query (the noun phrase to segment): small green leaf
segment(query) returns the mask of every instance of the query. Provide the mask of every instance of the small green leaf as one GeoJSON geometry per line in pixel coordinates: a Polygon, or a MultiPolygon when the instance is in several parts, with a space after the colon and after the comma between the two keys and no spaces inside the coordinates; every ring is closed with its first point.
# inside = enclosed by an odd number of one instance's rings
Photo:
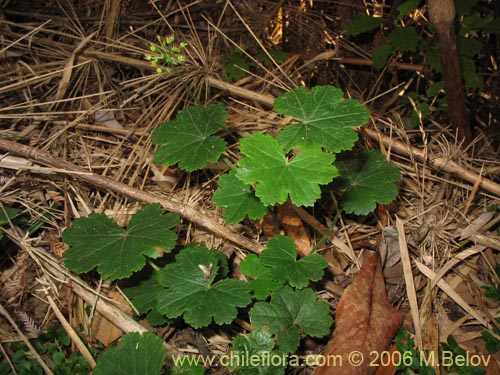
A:
{"type": "Polygon", "coordinates": [[[370,116],[369,111],[356,100],[342,98],[343,94],[342,90],[332,86],[316,86],[310,91],[304,87],[295,88],[274,100],[274,111],[285,116],[291,116],[301,123],[287,126],[278,133],[277,138],[285,152],[297,147],[306,148],[324,148],[333,153],[351,149],[358,138],[355,128],[362,126],[367,123],[370,116]]]}
{"type": "Polygon", "coordinates": [[[310,280],[317,281],[321,279],[323,275],[323,270],[328,264],[327,260],[322,256],[318,254],[310,254],[299,259],[297,259],[298,252],[294,241],[289,237],[280,235],[268,241],[266,249],[259,256],[264,266],[270,268],[272,279],[281,282],[288,282],[292,287],[303,288],[307,286],[310,280]]]}
{"type": "Polygon", "coordinates": [[[318,300],[312,289],[307,288],[296,291],[286,286],[273,294],[270,302],[260,302],[256,303],[249,313],[252,324],[258,329],[268,327],[269,332],[276,335],[279,349],[286,353],[295,352],[299,345],[301,333],[316,337],[322,337],[328,334],[332,323],[332,319],[329,313],[329,306],[324,300],[318,300]]]}
{"type": "Polygon", "coordinates": [[[177,120],[168,122],[156,129],[152,136],[153,143],[164,145],[157,150],[155,157],[155,163],[162,165],[173,165],[178,163],[179,168],[188,171],[193,171],[205,167],[208,162],[216,162],[219,158],[226,148],[226,142],[221,138],[212,134],[223,128],[227,117],[227,111],[222,105],[210,105],[206,107],[198,106],[188,107],[180,111],[177,116],[177,120]]]}
{"type": "Polygon", "coordinates": [[[240,148],[245,157],[239,160],[239,168],[237,172],[237,177],[247,184],[256,184],[255,193],[265,205],[272,205],[278,203],[283,203],[290,197],[293,203],[299,206],[311,206],[320,196],[319,184],[326,184],[339,174],[332,164],[335,158],[333,154],[323,152],[318,149],[307,149],[299,153],[292,159],[288,160],[278,141],[270,136],[255,132],[253,135],[242,139],[240,143],[240,148]]]}
{"type": "Polygon", "coordinates": [[[400,18],[403,18],[409,15],[412,10],[416,9],[420,2],[420,0],[408,0],[398,6],[398,13],[400,18]]]}
{"type": "Polygon", "coordinates": [[[464,85],[467,90],[473,89],[477,89],[482,90],[484,83],[482,76],[477,72],[474,60],[471,58],[463,56],[461,60],[462,75],[464,79],[464,85]]]}
{"type": "MultiPolygon", "coordinates": [[[[485,342],[487,350],[489,354],[494,354],[500,351],[500,340],[499,340],[489,332],[487,331],[482,331],[481,333],[485,342]]],[[[494,332],[498,335],[500,331],[494,326],[493,325],[493,329],[497,332],[494,332]]]]}
{"type": "Polygon", "coordinates": [[[346,35],[350,35],[355,36],[363,33],[372,31],[380,27],[383,23],[383,19],[379,17],[367,16],[363,16],[356,18],[345,26],[344,31],[346,35]]]}
{"type": "Polygon", "coordinates": [[[150,204],[139,211],[132,217],[126,230],[121,228],[105,215],[93,213],[85,218],[80,218],[75,220],[72,227],[68,228],[62,235],[64,242],[71,247],[64,254],[64,261],[66,266],[73,271],[79,273],[87,272],[96,267],[102,278],[107,279],[121,279],[129,276],[134,272],[139,270],[145,265],[146,257],[155,258],[159,257],[158,248],[168,253],[175,245],[178,236],[169,229],[177,225],[179,221],[179,216],[171,213],[164,214],[163,208],[158,204],[150,204]]]}
{"type": "Polygon", "coordinates": [[[376,207],[376,203],[383,204],[388,204],[396,198],[398,189],[395,183],[400,180],[400,171],[394,164],[387,162],[385,158],[380,152],[372,150],[365,150],[358,154],[347,152],[340,155],[336,163],[337,167],[341,172],[341,177],[335,180],[334,185],[345,190],[341,199],[341,206],[345,212],[360,215],[364,215],[373,211],[376,207]]]}
{"type": "Polygon", "coordinates": [[[138,333],[130,333],[124,336],[120,342],[119,346],[111,348],[103,353],[99,358],[96,366],[93,370],[93,375],[151,375],[160,374],[166,357],[166,351],[163,345],[163,341],[152,333],[147,332],[142,335],[138,333]]]}
{"type": "Polygon", "coordinates": [[[286,354],[274,349],[275,343],[270,333],[263,330],[255,330],[246,337],[241,335],[232,341],[233,350],[229,367],[235,370],[238,375],[279,375],[285,373],[286,365],[286,354]]]}
{"type": "Polygon", "coordinates": [[[193,245],[182,250],[177,254],[175,262],[166,266],[158,272],[158,281],[164,288],[157,296],[159,311],[163,313],[170,318],[175,318],[182,315],[187,323],[196,328],[209,325],[213,320],[218,324],[230,323],[237,316],[237,307],[245,307],[251,300],[250,289],[244,281],[233,279],[222,279],[215,282],[216,278],[224,277],[227,272],[227,261],[223,254],[215,250],[209,250],[202,245],[193,245]]]}
{"type": "Polygon", "coordinates": [[[397,27],[392,30],[389,36],[389,40],[391,45],[396,49],[402,51],[410,51],[415,52],[417,48],[418,43],[421,37],[413,27],[397,27]]]}
{"type": "Polygon", "coordinates": [[[252,219],[260,219],[266,214],[267,210],[266,206],[260,201],[250,189],[250,186],[245,184],[236,177],[236,172],[232,171],[227,174],[220,176],[218,180],[219,189],[215,191],[212,197],[213,202],[219,207],[225,207],[223,214],[225,221],[230,224],[242,221],[247,215],[252,219]]]}

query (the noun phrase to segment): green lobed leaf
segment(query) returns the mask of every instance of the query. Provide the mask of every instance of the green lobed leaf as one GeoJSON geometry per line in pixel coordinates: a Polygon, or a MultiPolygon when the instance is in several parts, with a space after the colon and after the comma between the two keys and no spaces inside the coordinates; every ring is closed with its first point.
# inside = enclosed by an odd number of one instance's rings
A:
{"type": "Polygon", "coordinates": [[[232,341],[233,351],[231,357],[230,368],[234,369],[237,374],[248,375],[279,375],[285,373],[286,365],[286,356],[281,352],[274,349],[275,343],[270,333],[264,330],[255,330],[247,336],[240,335],[232,341]]]}
{"type": "Polygon", "coordinates": [[[387,162],[385,158],[380,152],[372,150],[365,150],[357,154],[351,152],[347,152],[339,155],[336,165],[341,173],[341,175],[334,183],[334,185],[344,190],[341,200],[341,206],[345,212],[360,215],[364,215],[371,212],[376,208],[376,204],[388,204],[396,198],[398,190],[396,183],[400,180],[400,171],[394,164],[387,162]]]}
{"type": "Polygon", "coordinates": [[[102,278],[115,280],[127,277],[144,266],[146,261],[146,257],[155,258],[159,257],[158,249],[168,252],[176,245],[177,234],[169,230],[178,224],[179,220],[178,215],[170,213],[165,214],[160,204],[152,204],[144,207],[132,217],[126,230],[121,228],[113,221],[103,214],[92,213],[87,217],[74,220],[73,225],[63,233],[62,238],[70,247],[64,254],[65,265],[74,272],[81,273],[89,271],[96,268],[102,278]]]}
{"type": "Polygon", "coordinates": [[[140,281],[137,285],[129,287],[123,287],[122,290],[129,299],[140,314],[147,314],[147,319],[150,324],[154,326],[165,324],[167,320],[164,315],[158,312],[157,307],[157,301],[156,299],[157,295],[162,289],[161,285],[157,282],[156,274],[155,274],[148,278],[140,281]]]}
{"type": "Polygon", "coordinates": [[[379,17],[375,17],[366,15],[368,16],[363,16],[355,18],[354,20],[345,25],[344,31],[346,35],[350,35],[355,36],[363,33],[372,31],[377,29],[383,24],[383,19],[379,17]]]}
{"type": "Polygon", "coordinates": [[[264,265],[259,257],[255,254],[248,254],[240,264],[240,271],[245,275],[254,279],[248,282],[248,284],[251,289],[254,296],[257,300],[262,300],[268,297],[272,292],[281,288],[284,284],[274,280],[271,273],[271,269],[265,266],[264,265]]]}
{"type": "Polygon", "coordinates": [[[204,245],[193,245],[182,250],[177,254],[175,262],[167,265],[158,272],[158,281],[165,288],[157,294],[158,310],[170,318],[175,318],[183,315],[185,321],[193,327],[198,328],[209,325],[213,321],[218,324],[230,323],[237,316],[237,307],[244,307],[251,302],[250,289],[244,281],[233,279],[223,279],[216,281],[216,278],[224,277],[227,272],[227,261],[223,254],[215,250],[208,250],[204,245]]]}
{"type": "Polygon", "coordinates": [[[326,184],[339,174],[332,164],[335,158],[333,154],[325,153],[318,149],[307,149],[299,153],[292,159],[288,160],[278,141],[270,136],[255,132],[253,135],[242,139],[240,143],[240,150],[246,156],[239,160],[239,166],[236,176],[246,184],[256,184],[255,192],[264,205],[272,205],[278,203],[283,203],[290,197],[293,203],[299,206],[311,206],[320,196],[319,184],[326,184]]]}
{"type": "Polygon", "coordinates": [[[322,256],[318,254],[309,254],[297,260],[298,252],[294,241],[289,237],[280,235],[269,240],[266,248],[259,256],[263,264],[271,270],[270,274],[273,280],[280,282],[288,282],[292,287],[303,288],[309,284],[309,281],[317,281],[321,279],[323,275],[323,270],[328,264],[327,260],[322,256]]]}
{"type": "Polygon", "coordinates": [[[225,207],[223,214],[225,221],[230,224],[242,221],[247,215],[252,219],[260,219],[266,214],[267,210],[266,206],[259,200],[251,190],[249,185],[247,185],[237,178],[234,170],[227,174],[220,176],[218,180],[219,189],[215,191],[212,197],[213,202],[219,207],[225,207]]]}
{"type": "Polygon", "coordinates": [[[317,86],[310,90],[304,87],[295,88],[275,99],[274,104],[274,111],[285,116],[291,116],[300,123],[286,126],[276,135],[285,152],[297,147],[306,148],[323,148],[333,153],[351,149],[358,138],[355,128],[362,126],[367,123],[370,116],[369,111],[356,100],[348,99],[343,99],[343,91],[333,86],[328,85],[324,86],[317,86]]]}
{"type": "Polygon", "coordinates": [[[163,341],[152,333],[148,332],[141,334],[137,333],[129,333],[122,338],[118,347],[111,348],[104,352],[98,359],[96,367],[92,370],[94,375],[150,375],[160,374],[166,357],[166,351],[163,345],[163,341]]]}
{"type": "Polygon", "coordinates": [[[205,107],[199,106],[192,106],[179,111],[176,121],[170,121],[157,128],[152,136],[153,143],[162,145],[155,154],[154,160],[157,164],[170,166],[178,163],[179,168],[188,171],[192,171],[203,168],[210,162],[216,162],[219,158],[226,148],[226,142],[221,138],[212,134],[223,128],[227,117],[227,111],[222,105],[210,105],[205,107]]]}
{"type": "Polygon", "coordinates": [[[286,353],[295,352],[299,345],[301,333],[316,337],[321,337],[329,334],[332,321],[329,311],[329,306],[324,300],[318,300],[312,289],[308,288],[295,291],[291,288],[286,286],[272,294],[272,298],[270,302],[259,302],[248,312],[252,323],[257,329],[261,328],[268,327],[269,332],[277,336],[277,342],[279,349],[286,353]]]}
{"type": "Polygon", "coordinates": [[[393,29],[389,35],[389,40],[391,45],[396,49],[402,51],[410,51],[415,52],[417,48],[418,43],[421,37],[413,27],[397,27],[393,29]]]}

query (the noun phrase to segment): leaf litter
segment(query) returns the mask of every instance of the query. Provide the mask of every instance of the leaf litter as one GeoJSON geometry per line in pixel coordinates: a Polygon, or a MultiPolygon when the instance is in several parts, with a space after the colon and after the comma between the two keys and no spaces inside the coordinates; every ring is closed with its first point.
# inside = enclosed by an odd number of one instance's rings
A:
{"type": "MultiPolygon", "coordinates": [[[[265,102],[271,93],[281,93],[297,80],[293,61],[288,61],[278,69],[261,69],[262,78],[238,82],[237,88],[250,90],[245,92],[230,91],[230,96],[211,88],[206,74],[216,76],[222,53],[221,36],[215,31],[199,31],[194,26],[195,12],[187,14],[176,8],[171,9],[175,21],[183,24],[183,36],[188,41],[186,63],[171,74],[157,76],[142,57],[155,37],[162,18],[151,8],[140,9],[150,16],[139,28],[116,6],[114,13],[106,14],[105,8],[84,9],[84,5],[71,4],[67,10],[57,6],[45,10],[59,16],[46,23],[43,13],[31,14],[32,20],[10,21],[16,10],[8,9],[6,27],[3,32],[8,47],[3,51],[7,60],[1,71],[3,85],[0,91],[2,121],[1,138],[18,139],[95,173],[156,194],[166,193],[153,179],[151,133],[166,121],[175,119],[180,109],[195,99],[207,104],[218,102],[223,95],[229,108],[227,128],[242,137],[255,131],[273,133],[286,125],[288,120],[270,113],[265,102]],[[101,110],[112,110],[122,129],[94,123],[101,110]],[[84,22],[97,26],[101,18],[108,19],[105,29],[96,34],[85,31],[84,22]],[[125,28],[113,18],[120,16],[129,25],[125,28]],[[80,21],[79,16],[89,13],[93,17],[80,21]]],[[[441,128],[428,142],[419,144],[425,130],[404,130],[395,116],[377,117],[378,136],[370,136],[371,126],[361,141],[368,148],[381,148],[386,158],[397,164],[402,174],[397,204],[378,207],[374,216],[360,218],[347,216],[337,223],[332,222],[337,204],[333,196],[322,197],[321,205],[307,212],[323,225],[303,219],[313,247],[319,243],[318,252],[328,258],[336,287],[320,282],[315,288],[319,297],[329,303],[332,312],[342,315],[340,299],[348,300],[358,278],[352,254],[378,250],[382,230],[396,225],[396,215],[403,220],[411,270],[420,319],[417,327],[408,314],[411,310],[404,281],[408,274],[400,261],[382,269],[386,277],[389,300],[405,314],[405,325],[411,333],[420,332],[423,347],[435,348],[451,334],[459,344],[471,351],[488,353],[482,332],[498,337],[496,319],[491,313],[498,303],[483,295],[484,286],[498,289],[497,231],[499,193],[491,183],[498,171],[497,152],[488,138],[480,138],[476,144],[476,157],[471,157],[441,128]],[[448,286],[455,294],[444,291],[439,284],[448,286]],[[484,220],[484,213],[489,210],[495,214],[484,220]],[[481,225],[470,225],[482,217],[481,225]],[[478,188],[483,179],[485,188],[478,188]]],[[[22,208],[23,216],[4,221],[5,235],[9,242],[1,274],[3,307],[20,311],[18,324],[25,322],[42,329],[59,323],[53,319],[45,319],[49,310],[40,289],[49,290],[63,311],[68,311],[75,326],[88,323],[89,310],[116,312],[116,308],[103,289],[116,287],[90,275],[83,280],[71,274],[54,258],[55,250],[62,247],[61,234],[74,219],[96,212],[115,218],[137,210],[142,204],[109,190],[96,188],[55,168],[41,166],[24,157],[25,164],[2,166],[2,207],[22,208]],[[62,279],[76,284],[68,293],[62,293],[62,279]]],[[[218,176],[228,168],[213,162],[202,173],[178,174],[170,197],[210,218],[220,219],[210,197],[218,176]]],[[[182,227],[180,237],[187,243],[204,243],[209,248],[217,248],[229,256],[230,272],[237,273],[236,263],[249,252],[225,242],[208,230],[188,223],[182,227]]],[[[247,325],[234,325],[206,333],[206,348],[180,343],[173,352],[198,353],[208,348],[210,354],[219,355],[230,349],[229,341],[247,325]]],[[[240,26],[243,34],[246,24],[258,31],[260,15],[254,14],[242,23],[235,15],[221,12],[211,17],[226,17],[240,26]]],[[[234,228],[259,241],[265,240],[256,223],[245,221],[234,228]]],[[[131,319],[110,319],[127,333],[141,328],[131,319]]],[[[223,157],[235,164],[239,158],[238,151],[229,146],[223,157]]],[[[1,325],[8,338],[20,339],[11,324],[1,325]]],[[[311,347],[315,354],[322,353],[324,342],[316,338],[311,347]]],[[[82,343],[91,347],[96,344],[91,333],[82,343]]],[[[175,328],[166,335],[168,342],[174,342],[175,328]]],[[[365,303],[361,296],[373,289],[353,293],[365,303]]],[[[158,167],[160,173],[170,173],[167,167],[158,167]]],[[[139,5],[129,4],[129,14],[139,5]]],[[[24,326],[25,335],[29,335],[30,327],[24,326]]]]}

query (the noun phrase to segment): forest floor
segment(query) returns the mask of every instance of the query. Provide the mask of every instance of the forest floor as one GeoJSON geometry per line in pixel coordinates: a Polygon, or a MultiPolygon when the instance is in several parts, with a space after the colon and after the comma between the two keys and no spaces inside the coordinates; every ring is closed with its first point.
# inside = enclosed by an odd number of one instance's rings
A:
{"type": "MultiPolygon", "coordinates": [[[[3,231],[0,271],[0,301],[1,373],[38,373],[32,368],[44,368],[45,373],[84,373],[97,357],[125,333],[152,331],[178,353],[219,356],[230,351],[232,339],[253,329],[247,317],[225,324],[196,329],[179,319],[155,327],[132,308],[119,283],[101,279],[95,270],[77,275],[66,268],[62,257],[68,246],[61,237],[77,218],[86,217],[93,212],[105,214],[123,228],[145,204],[158,202],[182,218],[176,230],[178,247],[197,242],[226,255],[232,277],[244,279],[237,266],[249,253],[259,253],[275,234],[288,234],[306,254],[311,248],[329,261],[324,276],[312,285],[318,298],[327,302],[333,318],[339,301],[367,253],[380,253],[388,299],[403,315],[403,325],[419,350],[440,351],[452,335],[459,347],[472,354],[493,354],[499,338],[500,262],[500,144],[497,95],[498,71],[488,76],[484,88],[467,99],[474,104],[474,139],[467,145],[458,140],[445,112],[422,115],[412,98],[403,101],[404,91],[429,79],[419,64],[397,65],[379,71],[362,63],[373,51],[352,42],[310,9],[296,12],[292,1],[288,13],[299,26],[290,28],[286,53],[263,53],[280,49],[284,32],[278,16],[283,10],[273,3],[201,1],[181,6],[170,1],[138,2],[5,1],[0,22],[0,219],[3,231]],[[298,86],[312,87],[329,84],[341,88],[345,97],[358,100],[371,111],[371,119],[359,132],[356,150],[377,149],[401,171],[397,199],[367,215],[342,214],[335,195],[326,189],[313,207],[275,206],[264,220],[246,219],[230,226],[224,222],[221,210],[211,201],[219,177],[242,157],[236,140],[257,132],[274,135],[293,120],[273,112],[273,99],[298,86]],[[221,104],[229,111],[223,134],[229,145],[220,160],[192,172],[153,163],[156,148],[150,137],[156,129],[187,106],[221,104]],[[161,72],[146,57],[152,54],[151,46],[172,35],[183,59],[161,72]],[[63,370],[51,354],[64,352],[66,369],[76,366],[75,352],[83,355],[81,370],[63,370]],[[39,344],[55,346],[52,353],[41,353],[39,344]],[[72,343],[60,348],[65,331],[72,343]],[[26,350],[15,344],[29,341],[34,345],[26,350]]],[[[297,354],[322,353],[329,337],[312,338],[304,334],[297,354]]],[[[288,368],[287,373],[313,373],[314,367],[288,368]]],[[[224,366],[206,366],[207,373],[226,373],[224,366]]],[[[452,373],[459,370],[434,368],[435,373],[452,373]]],[[[486,373],[500,373],[497,366],[486,373]]]]}

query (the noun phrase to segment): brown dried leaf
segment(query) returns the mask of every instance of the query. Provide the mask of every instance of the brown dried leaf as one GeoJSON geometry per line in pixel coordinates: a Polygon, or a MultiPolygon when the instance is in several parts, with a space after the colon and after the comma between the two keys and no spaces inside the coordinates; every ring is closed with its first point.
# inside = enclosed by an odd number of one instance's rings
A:
{"type": "Polygon", "coordinates": [[[306,230],[303,222],[301,218],[297,215],[290,202],[288,202],[283,205],[278,206],[278,220],[286,235],[292,238],[294,241],[300,254],[304,256],[310,253],[311,248],[311,244],[306,230]]]}
{"type": "Polygon", "coordinates": [[[336,328],[324,354],[325,365],[318,368],[316,375],[363,375],[374,374],[377,369],[372,363],[376,358],[376,354],[385,351],[402,323],[403,314],[393,307],[387,298],[381,264],[378,254],[369,257],[365,262],[351,284],[345,291],[340,300],[336,312],[336,328]]]}

